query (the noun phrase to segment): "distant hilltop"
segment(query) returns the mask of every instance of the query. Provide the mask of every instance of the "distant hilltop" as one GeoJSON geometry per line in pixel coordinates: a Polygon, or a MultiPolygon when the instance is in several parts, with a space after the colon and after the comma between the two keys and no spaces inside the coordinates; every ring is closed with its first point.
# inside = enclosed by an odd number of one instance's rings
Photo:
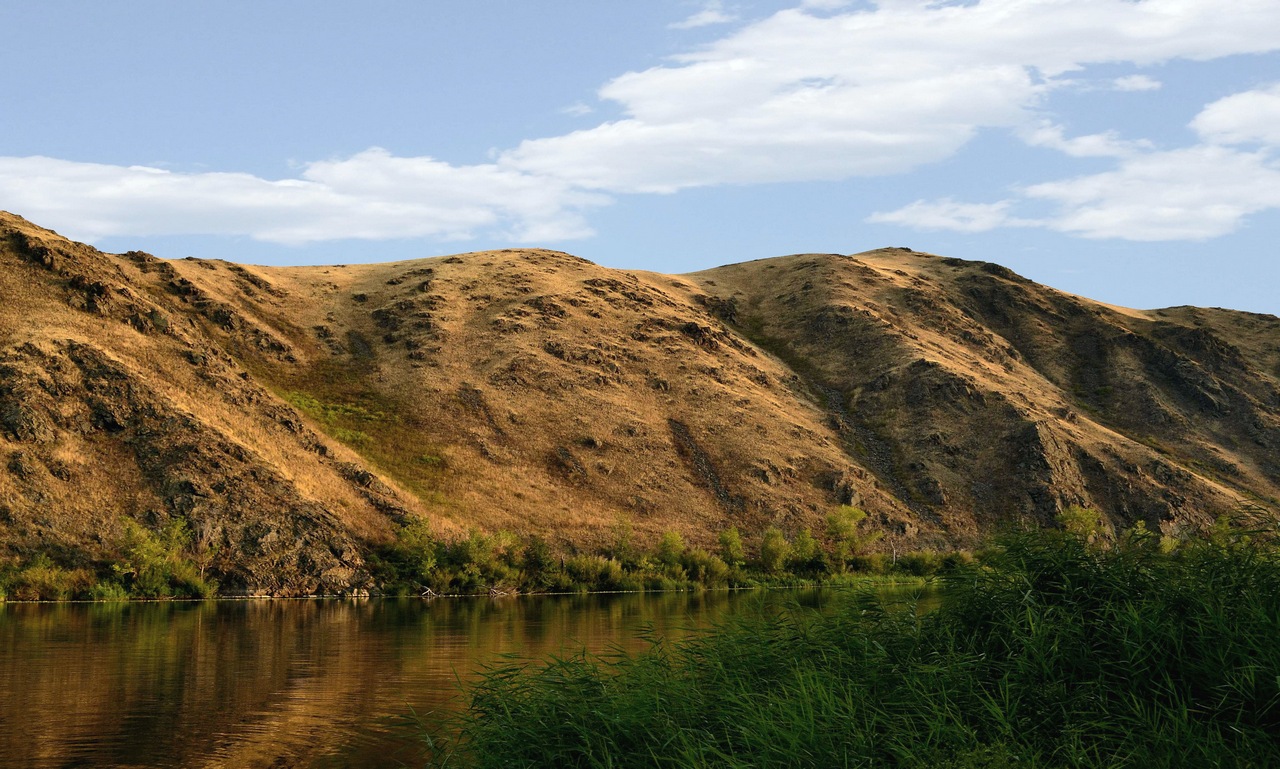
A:
{"type": "Polygon", "coordinates": [[[540,537],[562,549],[597,547],[623,524],[644,544],[675,531],[691,544],[709,545],[719,531],[818,528],[831,508],[848,503],[863,509],[882,549],[962,546],[1004,526],[1046,524],[1074,504],[1101,511],[1114,522],[1168,533],[1207,526],[1219,514],[1280,508],[1280,318],[1192,306],[1142,312],[1109,306],[1033,283],[1000,266],[890,248],[850,255],[802,253],[677,276],[609,269],[555,250],[515,249],[384,264],[275,268],[196,259],[165,260],[140,252],[106,254],[0,212],[0,557],[15,559],[43,553],[91,562],[133,522],[157,532],[179,520],[204,556],[199,565],[235,591],[293,594],[348,590],[364,583],[367,554],[408,522],[424,518],[439,536],[503,529],[540,537]]]}

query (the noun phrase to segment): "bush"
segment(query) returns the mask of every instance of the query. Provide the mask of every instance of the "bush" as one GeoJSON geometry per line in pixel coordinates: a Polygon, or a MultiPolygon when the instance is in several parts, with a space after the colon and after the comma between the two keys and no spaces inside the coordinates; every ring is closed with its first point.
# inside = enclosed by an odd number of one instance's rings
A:
{"type": "Polygon", "coordinates": [[[719,557],[704,550],[695,548],[685,552],[682,563],[688,578],[707,587],[724,587],[729,581],[730,567],[719,557]]]}
{"type": "Polygon", "coordinates": [[[731,568],[740,568],[746,564],[746,555],[744,545],[740,533],[736,527],[732,527],[718,535],[719,552],[720,558],[731,568]]]}
{"type": "Polygon", "coordinates": [[[899,557],[893,567],[898,572],[909,575],[922,577],[936,575],[941,569],[944,562],[944,556],[936,551],[917,551],[904,554],[899,557]]]}
{"type": "Polygon", "coordinates": [[[781,571],[790,552],[790,546],[780,530],[775,527],[769,527],[762,532],[758,563],[761,570],[766,573],[775,574],[781,571]]]}
{"type": "Polygon", "coordinates": [[[151,598],[177,597],[206,598],[216,594],[216,583],[204,579],[200,571],[185,554],[192,541],[192,533],[184,519],[171,519],[155,533],[132,519],[124,519],[121,547],[123,557],[112,567],[132,595],[151,598]]]}
{"type": "Polygon", "coordinates": [[[96,580],[92,573],[82,568],[68,569],[56,565],[47,554],[41,553],[34,557],[29,564],[17,571],[10,579],[8,587],[9,597],[15,600],[64,600],[87,596],[96,580]]]}
{"type": "Polygon", "coordinates": [[[679,566],[686,549],[682,536],[675,532],[665,532],[660,540],[655,551],[655,557],[658,563],[665,567],[679,566]]]}
{"type": "Polygon", "coordinates": [[[816,577],[827,570],[827,564],[819,544],[808,529],[802,529],[792,542],[787,562],[789,568],[795,574],[811,578],[816,577]]]}
{"type": "Polygon", "coordinates": [[[559,562],[553,555],[549,546],[542,538],[535,536],[530,538],[523,549],[522,560],[525,585],[535,589],[549,589],[555,584],[555,572],[559,571],[559,562]]]}
{"type": "Polygon", "coordinates": [[[107,602],[126,601],[130,598],[128,591],[123,585],[115,581],[110,580],[96,583],[90,588],[88,596],[90,600],[107,602]]]}
{"type": "Polygon", "coordinates": [[[587,589],[602,590],[614,590],[623,589],[624,572],[620,562],[597,555],[579,555],[568,558],[564,568],[575,584],[587,589]]]}

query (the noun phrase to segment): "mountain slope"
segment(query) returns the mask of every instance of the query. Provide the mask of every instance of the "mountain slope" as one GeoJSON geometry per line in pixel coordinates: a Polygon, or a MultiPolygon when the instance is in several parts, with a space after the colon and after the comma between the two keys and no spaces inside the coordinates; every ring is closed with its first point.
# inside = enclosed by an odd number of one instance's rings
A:
{"type": "Polygon", "coordinates": [[[961,545],[1012,521],[1043,523],[1069,504],[1096,507],[1123,525],[1140,520],[1164,530],[1201,525],[1243,505],[1274,506],[1280,490],[1280,322],[1275,317],[1192,308],[1142,312],[1113,308],[1031,283],[1000,267],[890,249],[855,255],[803,255],[739,264],[684,276],[610,270],[553,250],[507,250],[394,263],[302,268],[248,267],[215,261],[104,254],[0,213],[0,549],[12,558],[50,551],[67,563],[102,556],[133,519],[154,530],[182,520],[202,564],[235,591],[285,593],[356,589],[369,584],[365,555],[407,521],[424,517],[442,537],[476,528],[542,535],[567,547],[597,547],[615,538],[621,523],[646,542],[669,530],[706,545],[725,527],[815,529],[834,504],[853,503],[872,513],[864,525],[885,532],[884,547],[961,545]]]}

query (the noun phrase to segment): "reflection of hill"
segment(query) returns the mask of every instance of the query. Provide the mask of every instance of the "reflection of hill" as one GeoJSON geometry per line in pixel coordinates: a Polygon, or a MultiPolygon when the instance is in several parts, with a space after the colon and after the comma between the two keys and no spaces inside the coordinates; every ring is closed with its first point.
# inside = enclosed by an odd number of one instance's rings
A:
{"type": "Polygon", "coordinates": [[[196,604],[16,605],[0,607],[0,645],[7,653],[0,670],[0,691],[6,719],[21,718],[21,728],[0,728],[0,765],[27,767],[85,765],[102,766],[265,767],[308,766],[333,753],[343,754],[343,766],[385,766],[390,738],[380,730],[413,707],[420,715],[451,706],[460,672],[464,675],[499,654],[545,655],[586,646],[603,652],[614,644],[640,645],[633,633],[649,624],[663,634],[691,624],[704,625],[728,606],[731,596],[650,596],[442,600],[434,603],[379,601],[224,602],[196,604]]]}

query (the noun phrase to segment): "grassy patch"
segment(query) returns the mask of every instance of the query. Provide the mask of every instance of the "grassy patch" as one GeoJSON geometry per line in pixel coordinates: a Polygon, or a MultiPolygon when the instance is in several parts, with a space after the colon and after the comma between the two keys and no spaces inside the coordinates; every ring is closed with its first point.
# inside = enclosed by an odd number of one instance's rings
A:
{"type": "Polygon", "coordinates": [[[425,427],[415,422],[410,412],[391,399],[368,387],[362,374],[348,367],[332,365],[319,368],[304,380],[295,381],[280,392],[281,397],[314,420],[325,433],[354,450],[388,476],[425,501],[438,501],[447,471],[446,462],[430,445],[430,433],[425,427]]]}
{"type": "Polygon", "coordinates": [[[872,598],[851,599],[835,613],[820,615],[797,608],[786,614],[740,618],[690,642],[655,645],[645,654],[602,659],[581,656],[533,665],[515,664],[492,670],[473,691],[458,741],[448,743],[439,759],[465,766],[664,767],[722,766],[733,767],[857,766],[876,767],[1256,767],[1280,765],[1280,563],[1274,547],[1240,539],[1183,545],[1170,552],[1157,538],[1138,532],[1101,545],[1069,532],[1041,532],[1005,538],[982,563],[962,568],[946,578],[946,597],[940,609],[925,614],[887,609],[872,598]]]}

